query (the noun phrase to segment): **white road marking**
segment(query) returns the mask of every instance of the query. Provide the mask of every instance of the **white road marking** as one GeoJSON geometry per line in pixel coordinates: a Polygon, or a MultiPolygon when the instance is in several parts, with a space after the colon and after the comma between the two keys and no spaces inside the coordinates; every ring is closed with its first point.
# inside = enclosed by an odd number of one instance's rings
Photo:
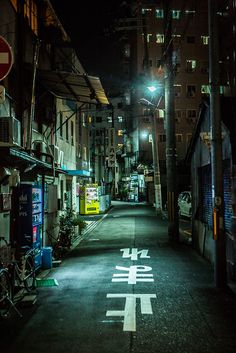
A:
{"type": "Polygon", "coordinates": [[[123,252],[123,258],[130,258],[135,261],[138,259],[138,255],[140,255],[140,258],[150,258],[150,256],[146,254],[148,254],[148,250],[147,249],[139,250],[138,252],[138,248],[124,248],[119,250],[123,252]]]}
{"type": "Polygon", "coordinates": [[[153,267],[138,265],[140,266],[132,266],[128,267],[116,266],[116,269],[122,271],[127,271],[127,273],[125,273],[113,274],[112,282],[126,282],[129,284],[135,284],[138,282],[154,282],[153,275],[154,274],[138,273],[139,272],[144,272],[151,271],[153,267]]]}
{"type": "Polygon", "coordinates": [[[156,298],[156,294],[139,294],[121,293],[115,294],[109,293],[111,294],[107,294],[107,298],[124,298],[126,299],[125,303],[125,307],[124,310],[111,310],[106,312],[106,316],[110,317],[111,316],[124,316],[123,331],[129,331],[133,332],[136,331],[136,299],[140,299],[141,303],[141,313],[150,315],[153,314],[151,302],[151,298],[156,298]]]}

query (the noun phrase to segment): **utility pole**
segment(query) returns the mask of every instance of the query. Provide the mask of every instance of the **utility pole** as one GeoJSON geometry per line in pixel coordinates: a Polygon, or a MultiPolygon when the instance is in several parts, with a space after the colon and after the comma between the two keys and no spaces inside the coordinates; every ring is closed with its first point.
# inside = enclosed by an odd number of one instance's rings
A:
{"type": "Polygon", "coordinates": [[[164,58],[165,60],[165,100],[166,122],[166,162],[167,184],[167,194],[168,216],[168,234],[170,242],[179,242],[179,225],[177,201],[176,160],[176,149],[175,126],[174,96],[174,72],[172,62],[172,23],[171,0],[166,0],[164,13],[165,33],[164,58]]]}
{"type": "MultiPolygon", "coordinates": [[[[147,106],[150,105],[151,107],[152,130],[152,148],[153,168],[154,172],[153,173],[154,190],[155,202],[155,208],[156,214],[162,214],[162,202],[161,185],[160,170],[159,157],[157,137],[157,130],[155,112],[159,105],[160,99],[156,106],[151,103],[153,102],[148,102],[147,106]]],[[[149,53],[147,39],[146,13],[143,13],[142,16],[143,33],[144,39],[144,72],[149,81],[151,79],[150,66],[149,57],[149,53]]]]}
{"type": "Polygon", "coordinates": [[[217,13],[217,0],[208,0],[208,12],[209,34],[209,66],[210,96],[210,118],[212,130],[211,151],[212,190],[213,204],[213,236],[215,249],[214,258],[214,270],[215,284],[217,288],[223,288],[227,286],[226,255],[226,244],[225,235],[223,227],[223,217],[224,213],[223,204],[224,199],[223,194],[222,165],[222,137],[220,111],[220,86],[219,63],[219,47],[218,36],[217,13]]]}

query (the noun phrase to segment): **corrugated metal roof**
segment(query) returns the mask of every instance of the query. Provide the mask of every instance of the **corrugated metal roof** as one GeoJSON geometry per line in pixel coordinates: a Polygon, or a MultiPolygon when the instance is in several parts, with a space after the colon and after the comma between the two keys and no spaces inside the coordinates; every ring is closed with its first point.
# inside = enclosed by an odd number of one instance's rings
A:
{"type": "Polygon", "coordinates": [[[56,71],[42,70],[39,72],[39,76],[43,85],[54,95],[60,98],[64,98],[74,100],[78,102],[87,103],[98,103],[108,105],[109,102],[101,83],[99,77],[90,76],[86,74],[79,74],[68,72],[60,71],[56,71]]]}

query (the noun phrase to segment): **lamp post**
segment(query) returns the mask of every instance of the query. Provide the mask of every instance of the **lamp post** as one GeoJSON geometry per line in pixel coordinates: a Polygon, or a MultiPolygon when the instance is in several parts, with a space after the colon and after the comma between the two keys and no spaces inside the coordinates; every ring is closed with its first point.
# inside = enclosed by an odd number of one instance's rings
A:
{"type": "MultiPolygon", "coordinates": [[[[162,97],[162,95],[156,105],[146,99],[142,98],[139,101],[139,103],[150,108],[151,109],[152,127],[152,149],[153,161],[154,177],[154,181],[155,203],[155,209],[157,214],[161,214],[162,212],[162,201],[161,186],[160,169],[159,160],[158,145],[156,135],[157,131],[155,115],[155,111],[159,105],[162,97]]],[[[154,92],[154,86],[150,86],[153,87],[148,89],[152,92],[154,92]]]]}

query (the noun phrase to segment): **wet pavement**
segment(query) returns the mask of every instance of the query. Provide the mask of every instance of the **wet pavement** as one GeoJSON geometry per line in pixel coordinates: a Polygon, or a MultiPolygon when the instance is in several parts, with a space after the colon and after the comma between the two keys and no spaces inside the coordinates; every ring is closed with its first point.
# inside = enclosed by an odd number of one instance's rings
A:
{"type": "Polygon", "coordinates": [[[156,216],[152,207],[142,204],[115,202],[107,214],[92,222],[94,226],[64,259],[59,267],[51,269],[46,276],[57,280],[59,286],[37,288],[37,303],[28,307],[19,307],[23,315],[20,319],[14,312],[10,319],[0,322],[1,344],[4,353],[62,353],[181,353],[236,353],[236,295],[231,289],[217,290],[214,285],[213,267],[192,249],[190,244],[183,242],[174,245],[170,244],[167,235],[167,220],[156,216]]]}

